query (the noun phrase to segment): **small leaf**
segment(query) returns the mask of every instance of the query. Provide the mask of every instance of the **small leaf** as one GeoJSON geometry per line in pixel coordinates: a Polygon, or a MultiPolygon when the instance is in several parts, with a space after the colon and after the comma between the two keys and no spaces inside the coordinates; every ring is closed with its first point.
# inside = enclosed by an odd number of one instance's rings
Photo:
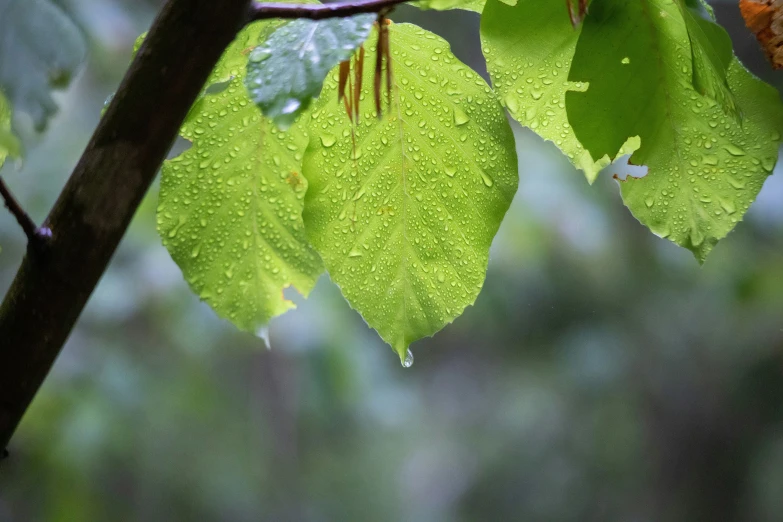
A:
{"type": "Polygon", "coordinates": [[[255,332],[273,317],[295,306],[283,297],[283,289],[293,286],[306,297],[323,270],[320,259],[307,242],[301,217],[306,181],[301,174],[301,163],[307,139],[303,126],[297,123],[287,132],[280,131],[252,105],[244,85],[246,50],[260,41],[270,23],[257,23],[246,28],[226,51],[210,77],[205,95],[192,107],[180,134],[193,142],[193,147],[163,165],[158,213],[158,229],[165,245],[181,269],[191,288],[219,314],[243,330],[255,332]],[[210,93],[212,86],[227,82],[219,92],[210,93]]]}
{"type": "Polygon", "coordinates": [[[480,14],[483,10],[486,0],[419,0],[414,5],[419,8],[425,10],[429,9],[436,10],[441,10],[460,9],[475,12],[480,14]]]}
{"type": "Polygon", "coordinates": [[[61,88],[67,85],[85,57],[86,47],[80,31],[61,9],[47,0],[0,0],[0,87],[6,94],[15,110],[27,113],[31,116],[37,129],[43,130],[49,117],[58,109],[49,92],[51,88],[61,88]]]}
{"type": "Polygon", "coordinates": [[[5,158],[9,156],[13,158],[18,158],[21,154],[21,146],[18,139],[13,133],[11,129],[11,121],[12,113],[10,105],[7,99],[3,95],[0,91],[0,168],[3,165],[5,158]]]}
{"type": "Polygon", "coordinates": [[[714,245],[740,221],[775,165],[783,124],[783,106],[775,89],[754,78],[735,59],[729,69],[728,84],[744,117],[742,123],[726,115],[720,106],[693,89],[689,33],[681,12],[675,4],[665,0],[594,0],[580,37],[570,74],[570,80],[590,83],[584,92],[568,92],[566,99],[569,120],[577,136],[594,157],[614,156],[629,136],[640,136],[641,146],[631,157],[632,164],[648,166],[648,174],[643,178],[629,180],[622,185],[623,197],[634,215],[655,233],[691,250],[702,263],[714,245]]]}
{"type": "MultiPolygon", "coordinates": [[[[394,76],[392,108],[378,121],[370,103],[355,130],[355,147],[351,140],[352,125],[337,97],[338,75],[336,70],[328,77],[310,123],[310,142],[304,161],[304,171],[310,185],[305,202],[304,218],[309,240],[320,253],[333,281],[341,287],[344,297],[405,361],[409,343],[438,331],[474,302],[484,282],[490,244],[516,191],[518,180],[513,136],[499,102],[480,76],[454,58],[446,41],[413,25],[392,24],[389,29],[394,76]]],[[[361,97],[372,100],[374,88],[372,75],[364,75],[361,97]]],[[[371,48],[366,59],[374,63],[376,48],[371,48]]]]}
{"type": "Polygon", "coordinates": [[[309,106],[311,99],[318,96],[327,73],[340,62],[349,58],[366,39],[373,26],[375,14],[363,14],[343,19],[337,18],[318,21],[298,20],[286,24],[274,31],[265,42],[251,51],[247,65],[246,84],[252,100],[256,103],[266,117],[271,118],[280,128],[287,128],[309,106]]]}
{"type": "MultiPolygon", "coordinates": [[[[481,38],[489,73],[494,87],[511,116],[523,125],[529,127],[544,139],[554,142],[576,167],[583,170],[589,182],[593,182],[602,168],[610,163],[608,157],[595,161],[579,142],[570,127],[565,110],[565,96],[567,89],[575,87],[567,82],[568,72],[580,30],[573,28],[564,2],[560,0],[521,0],[513,7],[495,0],[489,0],[481,18],[481,38]]],[[[626,149],[629,153],[636,147],[632,139],[626,149]]]]}

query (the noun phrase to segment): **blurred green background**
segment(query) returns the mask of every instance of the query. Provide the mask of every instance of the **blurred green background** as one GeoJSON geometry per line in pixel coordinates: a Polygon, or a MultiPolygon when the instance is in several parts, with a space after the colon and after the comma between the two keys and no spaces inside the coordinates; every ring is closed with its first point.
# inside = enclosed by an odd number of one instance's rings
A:
{"type": "MultiPolygon", "coordinates": [[[[495,242],[485,287],[475,305],[443,332],[413,345],[417,363],[407,371],[323,276],[309,300],[271,324],[271,352],[258,338],[238,332],[193,296],[155,234],[156,188],[149,193],[110,267],[9,448],[12,456],[0,466],[0,521],[491,521],[783,521],[783,171],[770,178],[746,219],[716,250],[701,269],[688,252],[650,234],[623,207],[610,169],[591,188],[555,148],[516,126],[521,188],[495,242]]],[[[147,29],[161,2],[150,0],[61,0],[88,36],[92,55],[72,87],[57,97],[62,110],[45,135],[25,135],[29,155],[22,165],[6,164],[1,173],[38,222],[46,215],[96,125],[105,99],[115,90],[126,67],[135,36],[147,29]]],[[[475,13],[423,13],[405,6],[392,19],[414,21],[450,39],[457,55],[483,73],[475,13]]],[[[714,4],[719,18],[732,33],[738,54],[753,71],[781,88],[783,78],[772,73],[739,16],[736,1],[714,4]]],[[[0,294],[8,288],[23,253],[23,236],[11,216],[0,212],[0,294]]]]}

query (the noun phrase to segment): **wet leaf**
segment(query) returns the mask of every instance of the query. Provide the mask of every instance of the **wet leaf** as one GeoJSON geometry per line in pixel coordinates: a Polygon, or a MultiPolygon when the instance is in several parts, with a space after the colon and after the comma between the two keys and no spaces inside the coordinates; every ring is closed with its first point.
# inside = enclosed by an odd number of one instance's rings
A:
{"type": "MultiPolygon", "coordinates": [[[[362,105],[364,112],[352,141],[352,125],[337,99],[338,75],[335,69],[325,83],[323,94],[314,107],[304,171],[310,184],[303,213],[309,240],[320,253],[333,281],[338,284],[347,300],[405,361],[409,343],[439,331],[475,301],[485,278],[489,247],[516,191],[518,179],[513,135],[495,95],[477,74],[456,59],[443,39],[409,24],[391,24],[390,36],[394,85],[391,109],[378,121],[371,102],[362,105]]],[[[373,75],[365,75],[361,95],[366,100],[373,99],[373,75]]],[[[368,49],[367,61],[375,62],[375,48],[368,49]]]]}
{"type": "Polygon", "coordinates": [[[287,128],[309,105],[312,99],[318,96],[327,73],[340,62],[349,58],[366,39],[372,28],[376,16],[372,14],[363,14],[343,19],[337,18],[318,21],[296,20],[280,27],[267,39],[250,53],[247,68],[246,84],[252,100],[257,104],[266,117],[270,118],[282,128],[287,128]]]}
{"type": "Polygon", "coordinates": [[[687,7],[685,3],[679,3],[688,34],[691,51],[692,64],[692,76],[694,88],[701,94],[706,96],[720,104],[724,111],[735,118],[740,118],[735,98],[728,85],[727,72],[733,58],[732,43],[728,33],[713,21],[712,15],[707,9],[699,3],[694,7],[687,7]]]}
{"type": "Polygon", "coordinates": [[[718,240],[724,237],[742,218],[776,163],[783,122],[783,108],[776,90],[753,77],[735,60],[729,68],[728,83],[743,119],[741,123],[725,113],[721,107],[692,87],[693,72],[688,27],[677,4],[664,0],[594,0],[582,31],[569,77],[572,81],[589,83],[589,88],[581,92],[568,92],[566,99],[568,115],[576,135],[594,157],[615,156],[629,137],[640,136],[641,146],[631,157],[632,164],[648,166],[646,177],[628,181],[621,186],[625,202],[637,218],[655,233],[690,249],[701,263],[718,240]]]}
{"type": "MultiPolygon", "coordinates": [[[[489,73],[494,87],[511,116],[523,125],[530,128],[543,138],[556,144],[575,166],[583,171],[591,183],[602,169],[610,163],[608,157],[595,161],[579,142],[570,127],[565,110],[565,93],[570,87],[567,77],[580,29],[573,27],[564,4],[560,1],[520,0],[516,6],[509,6],[496,0],[489,0],[482,15],[481,26],[481,39],[489,73]]],[[[628,153],[635,148],[632,141],[627,147],[628,153]]]]}
{"type": "Polygon", "coordinates": [[[244,330],[255,332],[272,318],[293,307],[283,296],[283,289],[291,285],[306,297],[323,269],[319,257],[306,241],[301,215],[307,183],[301,173],[301,164],[307,138],[303,125],[297,123],[287,132],[281,132],[268,118],[264,118],[249,98],[244,85],[247,50],[260,42],[271,24],[260,23],[247,27],[226,52],[212,74],[202,97],[191,110],[181,130],[181,135],[193,143],[191,148],[163,165],[158,216],[158,229],[165,245],[181,269],[191,288],[219,314],[244,330]]]}

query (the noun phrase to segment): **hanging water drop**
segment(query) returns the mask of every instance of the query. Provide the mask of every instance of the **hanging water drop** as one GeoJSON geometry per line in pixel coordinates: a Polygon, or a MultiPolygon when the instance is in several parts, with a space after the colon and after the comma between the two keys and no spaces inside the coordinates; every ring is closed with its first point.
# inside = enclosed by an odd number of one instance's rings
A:
{"type": "Polygon", "coordinates": [[[409,368],[413,365],[414,361],[414,357],[411,350],[407,348],[407,352],[405,357],[401,362],[402,366],[405,368],[409,368]]]}
{"type": "Polygon", "coordinates": [[[270,331],[268,325],[264,325],[256,330],[255,334],[258,338],[262,339],[265,344],[267,349],[271,351],[270,331]]]}

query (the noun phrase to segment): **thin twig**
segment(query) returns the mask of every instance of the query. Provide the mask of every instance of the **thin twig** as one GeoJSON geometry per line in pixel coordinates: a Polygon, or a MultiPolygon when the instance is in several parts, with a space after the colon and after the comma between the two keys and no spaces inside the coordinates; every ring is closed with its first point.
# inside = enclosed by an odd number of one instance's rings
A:
{"type": "Polygon", "coordinates": [[[13,216],[14,216],[26,235],[30,245],[39,245],[51,236],[49,229],[43,228],[38,228],[30,217],[15,198],[1,177],[0,177],[0,195],[2,195],[5,205],[13,216]]]}
{"type": "Polygon", "coordinates": [[[273,18],[286,19],[302,19],[319,20],[328,18],[345,17],[360,14],[386,12],[391,8],[399,4],[416,0],[366,0],[362,1],[343,1],[326,4],[295,4],[273,3],[255,3],[251,4],[248,22],[273,18]]]}

